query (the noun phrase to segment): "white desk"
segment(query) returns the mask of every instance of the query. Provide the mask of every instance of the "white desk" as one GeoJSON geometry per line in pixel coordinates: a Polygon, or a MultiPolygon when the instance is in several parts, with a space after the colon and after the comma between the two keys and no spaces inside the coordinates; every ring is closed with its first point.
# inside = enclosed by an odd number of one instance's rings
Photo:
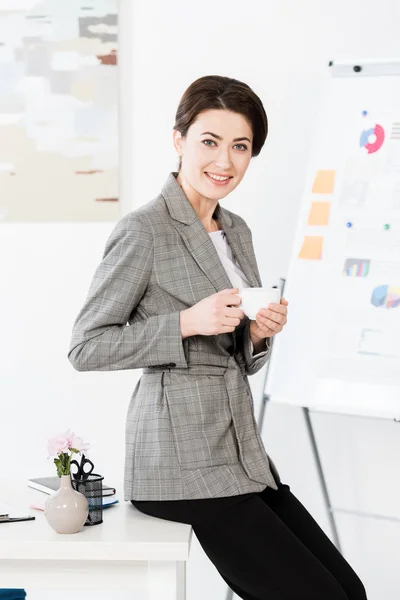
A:
{"type": "Polygon", "coordinates": [[[186,562],[189,557],[192,529],[189,525],[158,519],[148,516],[135,509],[131,503],[122,501],[122,485],[117,486],[118,504],[103,511],[103,523],[93,526],[84,526],[77,534],[58,534],[48,524],[43,512],[29,509],[30,503],[43,505],[47,495],[28,487],[26,480],[0,480],[0,500],[37,517],[34,521],[0,523],[0,587],[52,589],[70,589],[93,590],[100,589],[131,590],[132,598],[154,600],[186,600],[186,562]]]}

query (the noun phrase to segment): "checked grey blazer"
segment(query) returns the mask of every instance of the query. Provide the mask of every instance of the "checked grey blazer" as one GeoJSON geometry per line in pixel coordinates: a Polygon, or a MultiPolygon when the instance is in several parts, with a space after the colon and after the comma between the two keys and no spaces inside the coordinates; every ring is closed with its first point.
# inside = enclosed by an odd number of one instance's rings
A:
{"type": "MultiPolygon", "coordinates": [[[[249,332],[249,319],[245,316],[234,332],[210,336],[195,335],[182,340],[179,313],[212,294],[232,286],[209,235],[176,179],[177,173],[171,171],[159,196],[125,216],[118,222],[107,241],[102,261],[96,269],[87,297],[74,323],[68,359],[78,371],[99,371],[143,368],[143,372],[133,391],[127,414],[124,489],[124,500],[168,500],[213,498],[262,491],[267,485],[275,489],[280,478],[275,466],[266,453],[255,418],[253,400],[247,376],[259,371],[268,360],[270,349],[268,340],[264,351],[253,356],[249,332]]],[[[233,253],[251,286],[262,286],[253,247],[251,231],[243,219],[218,204],[215,213],[225,232],[233,253]]]]}

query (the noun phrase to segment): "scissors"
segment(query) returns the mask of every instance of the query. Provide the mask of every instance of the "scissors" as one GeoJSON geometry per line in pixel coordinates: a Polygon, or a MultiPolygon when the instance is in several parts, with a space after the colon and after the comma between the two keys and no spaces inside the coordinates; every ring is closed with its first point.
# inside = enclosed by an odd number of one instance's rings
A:
{"type": "Polygon", "coordinates": [[[86,458],[84,454],[82,454],[80,464],[76,460],[72,460],[70,464],[71,466],[71,473],[75,479],[80,480],[84,480],[88,479],[89,475],[93,472],[94,466],[93,462],[86,458]],[[74,474],[72,471],[72,465],[74,465],[77,467],[77,471],[74,474]]]}

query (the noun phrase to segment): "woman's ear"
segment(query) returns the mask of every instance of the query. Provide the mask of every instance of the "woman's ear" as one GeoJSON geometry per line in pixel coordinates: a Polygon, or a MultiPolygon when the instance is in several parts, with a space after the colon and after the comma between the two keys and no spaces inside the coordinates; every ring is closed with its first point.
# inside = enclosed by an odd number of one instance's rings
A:
{"type": "Polygon", "coordinates": [[[181,133],[175,129],[173,131],[173,141],[175,149],[179,156],[183,156],[183,138],[181,133]]]}

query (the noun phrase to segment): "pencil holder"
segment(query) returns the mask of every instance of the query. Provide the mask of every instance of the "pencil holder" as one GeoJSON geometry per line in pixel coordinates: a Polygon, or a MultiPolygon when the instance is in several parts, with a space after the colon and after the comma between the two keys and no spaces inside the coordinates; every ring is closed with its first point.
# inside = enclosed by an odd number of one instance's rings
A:
{"type": "Polygon", "coordinates": [[[89,511],[87,519],[84,525],[95,525],[103,522],[102,491],[102,482],[104,477],[94,473],[92,473],[83,479],[78,479],[72,478],[72,484],[74,489],[84,495],[87,499],[89,506],[89,511]]]}

